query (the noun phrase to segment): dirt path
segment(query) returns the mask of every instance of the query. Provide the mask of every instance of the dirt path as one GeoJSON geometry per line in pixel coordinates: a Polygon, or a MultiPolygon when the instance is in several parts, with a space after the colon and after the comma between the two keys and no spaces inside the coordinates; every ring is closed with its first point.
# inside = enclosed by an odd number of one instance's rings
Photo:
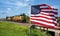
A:
{"type": "Polygon", "coordinates": [[[10,22],[16,24],[23,26],[31,26],[31,24],[27,23],[21,23],[17,22],[5,21],[0,21],[1,22],[10,22]]]}
{"type": "Polygon", "coordinates": [[[32,24],[27,23],[23,23],[15,22],[10,22],[16,24],[23,26],[30,26],[32,24]]]}

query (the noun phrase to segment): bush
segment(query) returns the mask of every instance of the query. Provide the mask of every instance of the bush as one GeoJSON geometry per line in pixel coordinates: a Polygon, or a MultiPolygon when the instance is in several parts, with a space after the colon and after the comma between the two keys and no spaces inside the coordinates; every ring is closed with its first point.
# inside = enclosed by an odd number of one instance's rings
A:
{"type": "Polygon", "coordinates": [[[51,35],[46,33],[46,32],[41,31],[37,29],[32,29],[31,32],[31,36],[51,36],[51,35]]]}

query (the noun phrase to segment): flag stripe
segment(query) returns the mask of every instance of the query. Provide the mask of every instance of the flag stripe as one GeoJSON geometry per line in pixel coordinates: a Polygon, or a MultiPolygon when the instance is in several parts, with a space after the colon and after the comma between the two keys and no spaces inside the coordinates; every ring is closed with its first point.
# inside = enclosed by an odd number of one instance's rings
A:
{"type": "Polygon", "coordinates": [[[33,22],[31,21],[32,24],[45,27],[53,29],[57,29],[55,27],[57,26],[52,26],[43,24],[38,22],[34,22],[33,20],[33,22]]]}
{"type": "Polygon", "coordinates": [[[35,19],[31,18],[31,20],[34,20],[41,21],[53,24],[57,24],[57,22],[56,21],[52,21],[52,22],[40,19],[35,19]]]}
{"type": "Polygon", "coordinates": [[[57,12],[57,10],[49,9],[41,9],[41,11],[50,11],[57,12]]]}
{"type": "Polygon", "coordinates": [[[54,18],[55,20],[55,17],[51,16],[47,16],[42,14],[34,15],[31,14],[31,17],[40,17],[40,16],[48,18],[54,18]]]}
{"type": "Polygon", "coordinates": [[[56,18],[48,18],[44,16],[31,16],[33,19],[34,17],[41,18],[39,17],[44,18],[50,20],[55,20],[56,22],[56,18]]]}
{"type": "Polygon", "coordinates": [[[44,12],[40,12],[40,14],[47,14],[45,15],[49,14],[53,14],[56,15],[58,14],[52,13],[44,12]]]}
{"type": "Polygon", "coordinates": [[[52,13],[57,15],[58,13],[57,12],[49,11],[40,11],[43,12],[48,13],[52,13]]]}
{"type": "MultiPolygon", "coordinates": [[[[55,10],[59,10],[55,8],[50,8],[48,9],[55,10]]],[[[42,9],[46,9],[44,8],[42,8],[42,9]]],[[[41,9],[41,8],[40,8],[40,9],[41,9]]]]}
{"type": "Polygon", "coordinates": [[[41,21],[35,20],[31,20],[32,22],[36,22],[41,23],[47,25],[54,26],[56,25],[48,23],[41,21]]]}
{"type": "Polygon", "coordinates": [[[40,19],[48,21],[53,22],[53,20],[50,20],[45,18],[39,17],[40,18],[35,17],[31,17],[31,18],[36,19],[40,19]]]}
{"type": "Polygon", "coordinates": [[[48,8],[48,6],[40,6],[40,8],[48,8]]]}
{"type": "Polygon", "coordinates": [[[57,19],[55,19],[51,18],[51,20],[49,19],[39,18],[35,19],[37,18],[29,18],[31,19],[42,20],[48,21],[49,22],[53,22],[54,20],[54,23],[57,23],[57,19]]]}
{"type": "Polygon", "coordinates": [[[57,18],[57,15],[53,14],[43,13],[44,12],[40,13],[41,14],[34,16],[36,15],[31,15],[31,17],[41,17],[39,16],[43,15],[49,16],[57,18]]]}
{"type": "Polygon", "coordinates": [[[40,14],[48,16],[52,16],[56,18],[57,18],[57,15],[53,13],[49,13],[41,12],[40,14]]]}

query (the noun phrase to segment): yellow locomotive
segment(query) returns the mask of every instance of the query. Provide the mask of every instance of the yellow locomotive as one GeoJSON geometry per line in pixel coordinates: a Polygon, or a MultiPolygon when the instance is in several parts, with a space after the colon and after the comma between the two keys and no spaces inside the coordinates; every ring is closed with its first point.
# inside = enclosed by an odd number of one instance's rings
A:
{"type": "Polygon", "coordinates": [[[6,17],[6,20],[9,21],[21,22],[26,22],[26,16],[23,14],[19,15],[18,15],[10,17],[6,17]]]}

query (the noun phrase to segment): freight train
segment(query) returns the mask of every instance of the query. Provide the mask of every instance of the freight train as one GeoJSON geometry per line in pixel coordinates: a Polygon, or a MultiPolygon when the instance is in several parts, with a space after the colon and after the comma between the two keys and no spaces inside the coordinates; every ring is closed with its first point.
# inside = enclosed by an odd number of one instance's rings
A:
{"type": "Polygon", "coordinates": [[[20,22],[26,22],[26,18],[25,14],[21,14],[21,15],[12,16],[10,17],[6,17],[6,20],[9,21],[20,22]]]}

